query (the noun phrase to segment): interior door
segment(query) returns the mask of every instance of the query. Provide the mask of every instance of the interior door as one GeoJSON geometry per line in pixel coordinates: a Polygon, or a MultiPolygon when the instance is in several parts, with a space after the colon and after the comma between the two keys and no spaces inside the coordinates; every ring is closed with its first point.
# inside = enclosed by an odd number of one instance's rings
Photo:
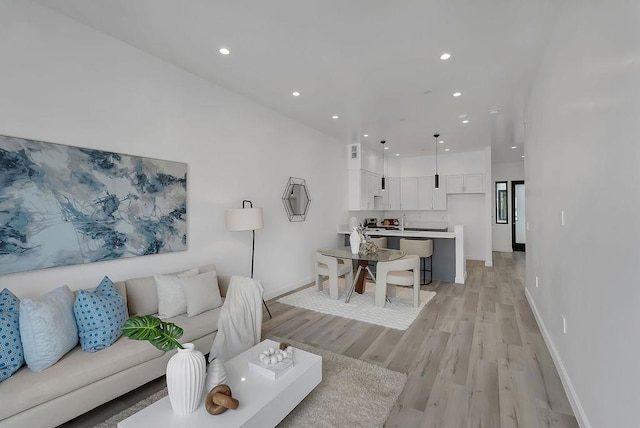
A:
{"type": "Polygon", "coordinates": [[[525,251],[526,239],[525,199],[525,185],[524,181],[512,181],[511,189],[512,201],[512,247],[513,251],[525,251]]]}

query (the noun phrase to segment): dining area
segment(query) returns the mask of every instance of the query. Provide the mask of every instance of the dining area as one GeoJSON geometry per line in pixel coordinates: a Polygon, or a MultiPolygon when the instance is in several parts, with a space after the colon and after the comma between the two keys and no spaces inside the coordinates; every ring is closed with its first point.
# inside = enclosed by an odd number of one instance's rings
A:
{"type": "Polygon", "coordinates": [[[349,303],[354,292],[360,295],[364,293],[367,281],[371,280],[375,285],[374,298],[375,306],[382,308],[396,296],[396,286],[412,288],[412,306],[417,309],[420,305],[420,286],[430,284],[431,278],[425,283],[427,274],[433,270],[425,268],[428,260],[432,264],[433,245],[431,240],[400,239],[400,249],[392,249],[386,248],[386,238],[371,238],[360,248],[354,252],[354,248],[350,246],[334,248],[320,249],[315,253],[316,285],[316,291],[324,291],[324,277],[328,278],[328,291],[330,299],[339,299],[338,286],[338,278],[343,276],[346,286],[343,295],[344,303],[349,303]]]}

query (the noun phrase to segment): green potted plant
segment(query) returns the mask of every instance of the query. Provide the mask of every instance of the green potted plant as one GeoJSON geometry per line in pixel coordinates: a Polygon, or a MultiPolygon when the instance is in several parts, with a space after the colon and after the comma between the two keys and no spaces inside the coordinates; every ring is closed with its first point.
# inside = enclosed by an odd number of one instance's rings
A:
{"type": "Polygon", "coordinates": [[[184,333],[183,329],[173,323],[164,321],[154,316],[147,315],[130,317],[123,326],[123,335],[133,340],[146,340],[160,350],[166,352],[177,348],[177,353],[170,358],[167,365],[166,376],[168,394],[174,412],[180,415],[186,415],[196,410],[199,404],[204,387],[206,362],[203,354],[195,348],[193,343],[180,344],[178,340],[184,333]]]}
{"type": "Polygon", "coordinates": [[[134,316],[129,318],[125,323],[122,330],[124,336],[134,340],[147,340],[154,346],[160,350],[166,352],[177,348],[184,349],[177,339],[181,338],[184,332],[182,328],[173,323],[169,322],[163,321],[157,317],[148,315],[142,316],[134,316]]]}

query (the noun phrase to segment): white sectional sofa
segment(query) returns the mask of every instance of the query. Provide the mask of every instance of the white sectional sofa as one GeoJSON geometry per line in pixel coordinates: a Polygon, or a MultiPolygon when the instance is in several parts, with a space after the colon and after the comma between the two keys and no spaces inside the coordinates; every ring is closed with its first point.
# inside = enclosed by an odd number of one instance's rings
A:
{"type": "MultiPolygon", "coordinates": [[[[135,341],[122,336],[111,347],[92,353],[83,351],[79,345],[50,367],[40,372],[34,372],[24,366],[0,384],[0,427],[53,427],[65,422],[165,374],[167,362],[176,351],[162,352],[146,341],[135,341]]],[[[215,336],[221,306],[190,318],[185,314],[167,320],[183,328],[184,332],[181,343],[193,342],[197,349],[205,354],[209,352],[215,336]]],[[[150,276],[114,283],[118,289],[126,298],[129,315],[150,315],[158,312],[158,301],[154,277],[150,276]]],[[[219,276],[218,280],[221,296],[225,297],[229,279],[219,276]]],[[[198,274],[215,270],[213,265],[198,267],[198,274]]]]}

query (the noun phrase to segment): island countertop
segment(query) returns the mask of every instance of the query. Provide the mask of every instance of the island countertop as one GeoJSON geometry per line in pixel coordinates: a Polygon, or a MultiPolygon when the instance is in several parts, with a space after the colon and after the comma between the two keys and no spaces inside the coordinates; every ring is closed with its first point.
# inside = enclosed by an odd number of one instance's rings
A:
{"type": "MultiPolygon", "coordinates": [[[[450,278],[448,274],[446,279],[460,284],[464,284],[467,275],[466,270],[466,259],[464,251],[464,225],[455,225],[452,232],[421,230],[390,230],[382,228],[367,228],[366,233],[370,236],[375,236],[395,238],[429,238],[442,241],[434,241],[434,259],[436,263],[436,269],[438,269],[437,263],[444,263],[451,267],[447,270],[455,273],[454,278],[450,278]],[[437,251],[438,246],[440,248],[451,248],[451,251],[445,251],[447,254],[437,251]]],[[[345,239],[349,236],[352,231],[348,224],[339,224],[336,231],[340,235],[345,235],[345,239]]],[[[348,245],[346,239],[344,245],[348,245]]]]}
{"type": "MultiPolygon", "coordinates": [[[[364,231],[371,236],[388,236],[416,238],[446,238],[455,239],[455,233],[453,232],[430,231],[424,230],[406,230],[402,231],[398,230],[379,228],[368,228],[364,231]]],[[[349,229],[348,225],[338,225],[338,234],[343,234],[347,235],[351,233],[349,229]]]]}

